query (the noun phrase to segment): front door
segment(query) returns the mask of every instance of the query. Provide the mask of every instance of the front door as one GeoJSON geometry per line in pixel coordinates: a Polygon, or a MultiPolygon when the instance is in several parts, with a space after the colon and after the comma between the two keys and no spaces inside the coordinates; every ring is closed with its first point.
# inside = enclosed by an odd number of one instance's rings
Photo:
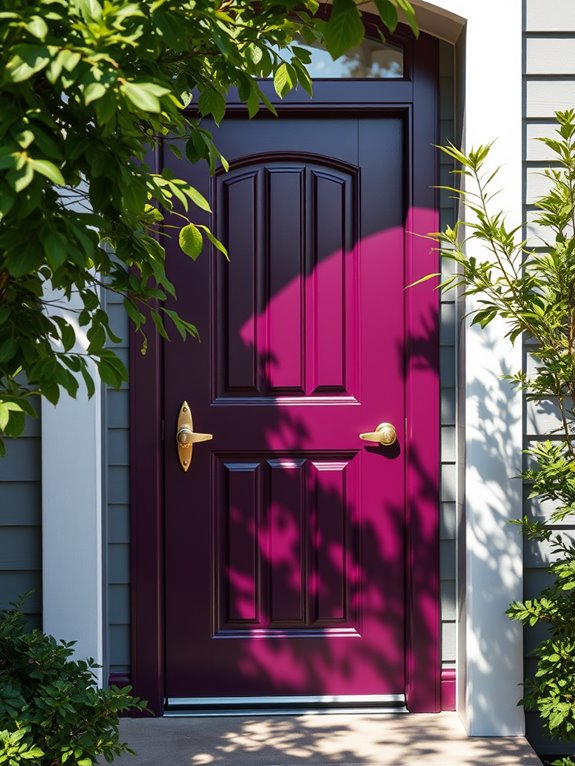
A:
{"type": "Polygon", "coordinates": [[[181,253],[167,229],[168,271],[178,290],[178,312],[197,325],[201,340],[161,344],[153,337],[143,358],[136,339],[131,356],[132,434],[132,513],[133,683],[159,713],[166,702],[185,705],[279,700],[312,704],[337,698],[350,702],[406,698],[409,710],[437,711],[439,698],[437,294],[430,283],[408,291],[405,285],[436,269],[429,242],[418,235],[436,230],[435,176],[437,43],[423,34],[415,45],[404,38],[405,74],[394,81],[326,81],[315,84],[313,103],[296,91],[278,105],[279,119],[263,114],[250,121],[234,103],[214,137],[231,168],[210,178],[203,168],[175,158],[170,151],[157,152],[158,164],[188,179],[208,197],[214,212],[203,219],[227,245],[231,260],[207,251],[194,263],[181,253]],[[189,404],[196,431],[214,434],[212,441],[195,444],[188,472],[181,470],[176,447],[177,416],[184,400],[189,404]],[[385,421],[394,425],[398,439],[389,447],[359,438],[385,421]]]}
{"type": "Polygon", "coordinates": [[[202,342],[167,345],[165,368],[165,408],[169,433],[181,403],[188,400],[196,430],[213,433],[213,441],[195,445],[189,472],[180,469],[173,438],[166,441],[166,649],[168,698],[358,695],[398,695],[404,692],[404,534],[404,225],[405,219],[403,121],[400,117],[300,117],[251,121],[230,117],[216,133],[216,143],[232,167],[211,179],[171,159],[167,167],[190,178],[212,202],[212,226],[229,248],[229,263],[222,257],[205,255],[197,263],[180,256],[171,275],[179,290],[178,310],[196,321],[202,342]],[[359,438],[386,420],[397,429],[397,443],[385,447],[359,438]]]}

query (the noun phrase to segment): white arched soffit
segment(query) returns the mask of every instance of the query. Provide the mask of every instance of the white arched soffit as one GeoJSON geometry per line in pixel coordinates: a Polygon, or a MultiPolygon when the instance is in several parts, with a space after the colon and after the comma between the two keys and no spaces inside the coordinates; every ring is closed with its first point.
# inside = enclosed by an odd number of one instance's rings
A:
{"type": "MultiPolygon", "coordinates": [[[[460,550],[458,661],[458,707],[470,735],[523,735],[523,710],[516,705],[522,676],[522,640],[520,626],[510,623],[503,613],[508,603],[522,594],[522,556],[519,532],[505,521],[521,516],[520,488],[517,479],[521,446],[521,398],[499,379],[500,374],[521,368],[520,349],[511,350],[495,327],[488,332],[467,327],[465,348],[459,363],[466,400],[465,512],[461,515],[460,541],[466,540],[465,550],[460,550]],[[480,417],[487,407],[490,418],[480,417]]],[[[62,637],[78,639],[78,653],[103,663],[102,576],[102,453],[100,400],[97,393],[93,400],[62,401],[56,409],[44,403],[42,419],[44,628],[62,637]],[[62,445],[69,445],[74,453],[67,460],[62,445]]],[[[464,142],[467,147],[497,139],[493,152],[493,165],[501,165],[499,205],[519,222],[521,215],[521,41],[522,19],[521,0],[484,0],[479,4],[466,0],[446,0],[434,3],[413,0],[421,29],[457,46],[460,105],[464,142]]]]}

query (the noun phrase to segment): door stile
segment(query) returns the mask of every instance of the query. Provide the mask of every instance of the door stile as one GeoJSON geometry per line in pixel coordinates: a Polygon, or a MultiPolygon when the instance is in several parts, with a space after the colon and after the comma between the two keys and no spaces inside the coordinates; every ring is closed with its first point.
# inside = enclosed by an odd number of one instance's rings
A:
{"type": "MultiPolygon", "coordinates": [[[[407,604],[406,703],[411,712],[436,712],[440,710],[440,682],[441,664],[440,641],[439,524],[440,420],[439,361],[439,293],[435,279],[406,290],[406,462],[407,604]]],[[[410,199],[406,243],[406,286],[426,275],[440,271],[435,243],[424,237],[439,230],[437,178],[437,151],[430,151],[438,142],[438,41],[423,34],[414,49],[414,97],[410,117],[410,199]]]]}
{"type": "MultiPolygon", "coordinates": [[[[148,701],[149,707],[157,716],[163,714],[164,696],[164,529],[163,507],[164,501],[163,458],[164,423],[163,400],[163,345],[158,333],[148,330],[146,354],[141,353],[142,339],[130,321],[129,326],[130,415],[130,580],[131,606],[131,673],[129,680],[136,695],[148,701]]],[[[158,173],[163,165],[163,147],[158,145],[146,161],[158,173]]]]}

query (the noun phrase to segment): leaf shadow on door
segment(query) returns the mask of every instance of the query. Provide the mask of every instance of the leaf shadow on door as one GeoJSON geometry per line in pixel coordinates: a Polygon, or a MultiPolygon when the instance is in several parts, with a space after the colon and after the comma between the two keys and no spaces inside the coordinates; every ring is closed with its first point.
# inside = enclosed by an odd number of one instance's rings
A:
{"type": "MultiPolygon", "coordinates": [[[[205,548],[210,538],[212,555],[208,575],[200,578],[178,607],[183,631],[189,636],[202,631],[205,641],[197,652],[194,641],[182,646],[174,675],[188,665],[190,696],[303,696],[324,697],[343,694],[402,694],[405,690],[405,632],[409,629],[405,598],[405,581],[412,576],[406,561],[406,507],[399,492],[386,493],[386,485],[403,481],[403,439],[389,450],[360,442],[356,435],[371,424],[354,421],[362,393],[326,387],[317,392],[283,390],[279,397],[269,393],[285,370],[267,342],[256,349],[258,392],[241,397],[217,390],[211,413],[231,403],[243,436],[222,446],[225,438],[216,431],[211,459],[198,448],[195,477],[208,474],[214,478],[212,498],[194,513],[211,516],[194,529],[195,543],[205,548]],[[347,428],[354,428],[351,438],[329,445],[337,430],[317,423],[316,415],[331,408],[347,428]],[[199,589],[210,615],[196,622],[193,603],[199,589]],[[369,473],[370,488],[364,485],[369,473]]],[[[306,289],[316,289],[321,273],[333,275],[351,254],[335,253],[306,275],[297,275],[263,306],[259,316],[240,321],[236,314],[236,334],[251,359],[251,343],[267,331],[272,303],[292,303],[291,290],[304,306],[306,289]],[[250,324],[256,328],[252,335],[244,329],[250,324]]],[[[176,527],[177,540],[171,553],[189,562],[189,539],[183,529],[176,527]]],[[[436,490],[434,481],[421,467],[417,491],[431,496],[436,490]]],[[[415,347],[421,364],[432,363],[424,337],[415,347]]],[[[405,352],[402,344],[390,369],[404,370],[405,352]]],[[[435,563],[419,561],[420,587],[425,592],[425,571],[435,563]]],[[[218,381],[218,349],[216,344],[211,376],[218,381]]],[[[379,237],[378,251],[386,251],[384,232],[379,237]]],[[[302,341],[310,343],[304,327],[302,341]]],[[[430,552],[435,548],[430,529],[430,552]]],[[[429,624],[430,637],[438,627],[429,624]]]]}

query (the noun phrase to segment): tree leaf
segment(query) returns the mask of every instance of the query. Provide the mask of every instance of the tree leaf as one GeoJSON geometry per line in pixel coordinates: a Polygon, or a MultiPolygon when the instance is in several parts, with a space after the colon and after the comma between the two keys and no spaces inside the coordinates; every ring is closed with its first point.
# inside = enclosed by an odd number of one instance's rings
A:
{"type": "Polygon", "coordinates": [[[101,18],[102,12],[102,7],[98,1],[99,0],[73,0],[72,4],[77,12],[81,14],[86,20],[97,20],[101,18]]]}
{"type": "Polygon", "coordinates": [[[9,60],[4,73],[6,79],[10,82],[16,83],[25,81],[44,68],[49,64],[51,57],[47,47],[30,44],[22,44],[14,48],[15,55],[9,60]]]}
{"type": "Polygon", "coordinates": [[[84,381],[86,387],[88,398],[91,398],[95,393],[95,386],[94,381],[85,365],[81,367],[80,372],[84,381]]]}
{"type": "Polygon", "coordinates": [[[150,314],[157,332],[162,337],[167,340],[169,340],[169,336],[165,328],[161,317],[156,310],[152,310],[150,314]]]}
{"type": "Polygon", "coordinates": [[[259,90],[256,83],[253,83],[247,100],[248,114],[251,120],[256,114],[259,110],[260,103],[259,90]]]}
{"type": "Polygon", "coordinates": [[[158,97],[148,83],[142,83],[126,82],[121,85],[121,90],[133,104],[139,109],[146,112],[157,113],[161,112],[161,105],[158,97]]]}
{"type": "Polygon", "coordinates": [[[284,95],[294,88],[296,81],[294,77],[293,67],[292,67],[284,61],[276,70],[274,74],[274,88],[279,96],[283,98],[284,95]]]}
{"type": "Polygon", "coordinates": [[[67,258],[67,241],[63,234],[54,230],[49,230],[43,237],[43,245],[47,260],[51,268],[55,271],[65,263],[67,258]]]}
{"type": "Polygon", "coordinates": [[[32,182],[34,175],[34,170],[29,161],[26,161],[22,167],[13,169],[6,174],[7,181],[17,194],[20,194],[32,182]]]}
{"type": "Polygon", "coordinates": [[[29,145],[34,142],[35,138],[35,134],[30,130],[24,130],[14,136],[19,146],[24,149],[28,148],[29,145]]]}
{"type": "Polygon", "coordinates": [[[8,270],[11,276],[18,278],[36,272],[42,262],[42,250],[34,242],[17,252],[11,252],[8,264],[8,270]]]}
{"type": "Polygon", "coordinates": [[[225,113],[226,102],[224,96],[217,90],[211,87],[205,87],[202,91],[198,100],[198,106],[202,115],[206,115],[211,114],[214,118],[216,124],[219,124],[223,118],[225,113]]]}
{"type": "Polygon", "coordinates": [[[100,82],[92,82],[85,87],[83,95],[84,95],[84,102],[86,106],[92,102],[97,100],[105,96],[108,90],[104,84],[100,82]]]}
{"type": "Polygon", "coordinates": [[[21,412],[22,408],[17,403],[8,401],[4,401],[0,400],[0,431],[5,431],[9,421],[11,413],[16,412],[21,412]]]}
{"type": "Polygon", "coordinates": [[[59,168],[53,163],[47,160],[29,158],[29,163],[35,172],[37,172],[46,177],[55,184],[61,186],[65,186],[66,182],[59,168]]]}
{"type": "Polygon", "coordinates": [[[419,36],[419,28],[417,22],[415,13],[413,8],[409,0],[396,0],[398,7],[404,11],[408,24],[411,28],[412,32],[416,38],[419,36]]]}
{"type": "Polygon", "coordinates": [[[348,49],[359,45],[364,35],[364,28],[358,8],[353,0],[334,0],[331,15],[324,27],[324,36],[326,47],[334,59],[344,54],[348,49]]]}
{"type": "Polygon", "coordinates": [[[375,0],[375,3],[382,21],[390,32],[394,32],[398,23],[398,16],[396,8],[390,0],[375,0]]]}
{"type": "Polygon", "coordinates": [[[10,338],[6,338],[0,342],[0,363],[5,363],[9,361],[17,354],[19,347],[17,340],[12,337],[8,337],[10,338]]]}
{"type": "Polygon", "coordinates": [[[58,58],[61,60],[62,66],[66,71],[71,72],[74,70],[81,60],[81,54],[77,51],[70,50],[65,47],[59,54],[58,58]]]}
{"type": "Polygon", "coordinates": [[[74,347],[76,341],[76,337],[74,327],[69,323],[64,320],[64,323],[60,325],[61,339],[64,351],[68,351],[74,347]]]}
{"type": "Polygon", "coordinates": [[[34,746],[19,756],[28,759],[37,759],[43,756],[44,752],[39,746],[34,746]]]}
{"type": "Polygon", "coordinates": [[[43,41],[44,41],[48,33],[48,27],[44,19],[38,16],[33,16],[30,21],[26,25],[26,30],[35,37],[43,41]]]}
{"type": "Polygon", "coordinates": [[[203,247],[203,238],[199,229],[194,224],[190,223],[180,230],[179,235],[179,244],[183,252],[194,260],[198,259],[203,247]]]}
{"type": "Polygon", "coordinates": [[[313,93],[313,88],[312,81],[306,68],[298,58],[293,60],[292,66],[297,76],[298,82],[304,89],[308,94],[311,97],[313,93]]]}
{"type": "Polygon", "coordinates": [[[209,240],[214,246],[218,250],[229,260],[228,252],[226,248],[222,242],[214,236],[214,235],[208,227],[203,225],[197,225],[206,235],[209,240]]]}
{"type": "Polygon", "coordinates": [[[187,186],[184,190],[185,193],[196,206],[203,210],[207,212],[211,212],[211,208],[208,201],[206,199],[198,190],[191,186],[187,186]]]}
{"type": "Polygon", "coordinates": [[[250,43],[245,50],[246,56],[255,66],[262,60],[263,54],[261,47],[255,43],[250,43]]]}
{"type": "Polygon", "coordinates": [[[14,168],[18,165],[21,157],[20,153],[16,151],[9,152],[0,152],[0,170],[14,168]]]}

